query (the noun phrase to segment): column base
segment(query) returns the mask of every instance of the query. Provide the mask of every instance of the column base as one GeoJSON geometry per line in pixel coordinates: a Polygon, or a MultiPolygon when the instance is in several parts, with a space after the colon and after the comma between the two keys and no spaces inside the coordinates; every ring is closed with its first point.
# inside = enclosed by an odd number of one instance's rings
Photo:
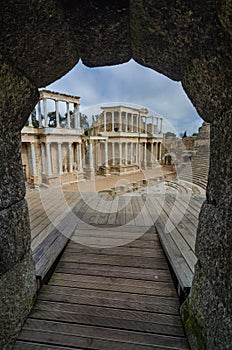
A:
{"type": "Polygon", "coordinates": [[[85,168],[84,171],[84,178],[88,180],[92,180],[93,179],[95,175],[95,171],[94,168],[85,168]]]}
{"type": "Polygon", "coordinates": [[[38,175],[31,175],[30,178],[29,182],[34,186],[39,186],[39,179],[38,175]]]}

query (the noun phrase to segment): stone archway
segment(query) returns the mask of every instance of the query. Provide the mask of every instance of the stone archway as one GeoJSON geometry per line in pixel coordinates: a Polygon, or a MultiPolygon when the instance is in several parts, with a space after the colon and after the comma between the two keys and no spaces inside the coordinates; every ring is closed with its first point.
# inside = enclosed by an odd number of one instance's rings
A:
{"type": "Polygon", "coordinates": [[[1,275],[0,286],[2,319],[1,324],[2,344],[12,343],[16,333],[31,307],[35,290],[34,271],[30,251],[30,233],[27,209],[24,197],[25,193],[20,151],[20,130],[38,99],[38,88],[48,84],[62,76],[74,66],[80,57],[87,66],[118,64],[133,58],[139,63],[156,70],[175,80],[181,80],[186,92],[203,119],[211,123],[211,160],[206,200],[201,211],[196,248],[198,263],[190,297],[183,311],[187,331],[192,344],[201,349],[224,349],[229,347],[232,341],[231,336],[232,275],[231,271],[232,223],[232,195],[231,190],[232,166],[231,137],[232,119],[230,114],[231,94],[230,70],[231,34],[229,23],[231,9],[228,1],[217,2],[205,1],[184,2],[141,0],[105,1],[94,1],[48,0],[16,2],[12,0],[3,0],[1,6],[1,30],[0,83],[1,91],[0,126],[1,181],[0,186],[1,246],[0,269],[1,275]]]}

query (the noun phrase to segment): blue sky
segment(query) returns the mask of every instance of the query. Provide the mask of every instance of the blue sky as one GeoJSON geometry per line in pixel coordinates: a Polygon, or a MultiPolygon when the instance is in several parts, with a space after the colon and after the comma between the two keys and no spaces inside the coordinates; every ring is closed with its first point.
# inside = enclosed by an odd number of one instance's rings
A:
{"type": "Polygon", "coordinates": [[[164,126],[165,131],[169,130],[178,134],[187,130],[188,136],[197,131],[202,121],[183,89],[181,83],[173,81],[161,74],[142,66],[132,60],[124,64],[107,67],[89,68],[83,65],[81,61],[68,73],[63,77],[45,88],[50,90],[80,96],[81,110],[91,117],[98,110],[101,105],[108,105],[111,103],[116,102],[124,105],[131,104],[148,108],[151,114],[158,114],[164,117],[165,121],[164,126]]]}

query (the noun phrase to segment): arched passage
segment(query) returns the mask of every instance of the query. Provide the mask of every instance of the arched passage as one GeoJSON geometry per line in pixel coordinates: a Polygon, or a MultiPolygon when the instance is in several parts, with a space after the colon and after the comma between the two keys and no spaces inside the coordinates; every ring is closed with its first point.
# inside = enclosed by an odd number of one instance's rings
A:
{"type": "Polygon", "coordinates": [[[192,343],[198,342],[202,348],[211,348],[224,349],[231,343],[231,312],[232,298],[231,287],[232,283],[231,266],[231,208],[232,196],[230,183],[231,179],[231,149],[230,80],[230,52],[231,34],[229,26],[230,11],[229,2],[204,2],[185,3],[142,1],[114,1],[74,2],[69,0],[28,2],[23,4],[8,0],[1,3],[1,71],[0,84],[2,93],[0,114],[1,164],[1,183],[0,187],[1,203],[1,292],[5,296],[0,299],[6,301],[1,306],[4,322],[1,322],[1,332],[4,344],[12,342],[16,332],[31,306],[35,288],[33,265],[30,253],[30,234],[27,210],[25,201],[24,179],[20,155],[20,130],[38,100],[37,88],[46,85],[65,74],[81,57],[85,64],[91,66],[117,64],[126,61],[132,57],[139,63],[157,70],[176,80],[181,80],[185,90],[200,114],[205,121],[211,122],[211,163],[207,193],[207,200],[204,204],[201,212],[196,251],[198,256],[195,277],[190,297],[184,315],[192,343]]]}

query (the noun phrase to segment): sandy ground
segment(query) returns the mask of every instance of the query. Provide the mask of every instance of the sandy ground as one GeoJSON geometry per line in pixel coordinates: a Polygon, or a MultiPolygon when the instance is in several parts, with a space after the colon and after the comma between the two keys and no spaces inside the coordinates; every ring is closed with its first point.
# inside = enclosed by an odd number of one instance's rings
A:
{"type": "Polygon", "coordinates": [[[156,178],[161,176],[163,177],[166,173],[170,173],[170,167],[158,167],[154,169],[140,170],[139,172],[131,174],[120,175],[106,176],[108,177],[102,176],[96,176],[91,180],[87,180],[81,181],[77,183],[63,186],[63,191],[78,192],[92,192],[99,191],[122,185],[124,185],[140,180],[145,179],[156,178]]]}

